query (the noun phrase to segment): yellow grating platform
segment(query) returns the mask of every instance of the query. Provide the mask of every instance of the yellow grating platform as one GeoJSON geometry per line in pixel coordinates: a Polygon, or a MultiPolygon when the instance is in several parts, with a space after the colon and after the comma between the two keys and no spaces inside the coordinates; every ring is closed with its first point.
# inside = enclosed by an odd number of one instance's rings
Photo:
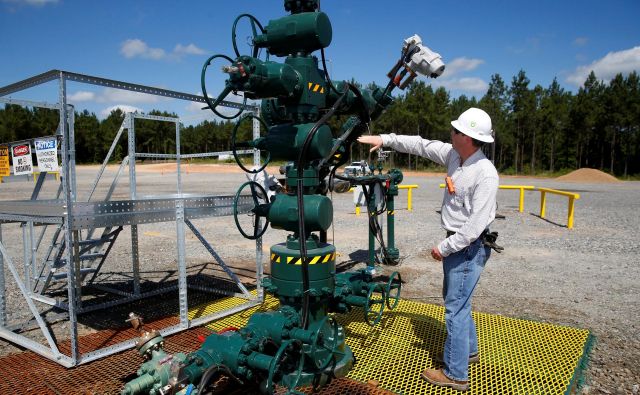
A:
{"type": "MultiPolygon", "coordinates": [[[[548,324],[481,313],[473,313],[479,335],[480,363],[470,367],[470,394],[569,394],[580,369],[585,364],[592,338],[588,330],[548,324]]],[[[442,349],[446,334],[444,324],[444,309],[438,306],[403,300],[394,311],[385,311],[382,321],[375,328],[364,323],[362,309],[354,309],[350,314],[334,316],[345,328],[348,343],[356,357],[356,365],[347,377],[364,382],[371,380],[378,381],[381,388],[403,395],[424,394],[459,394],[454,390],[432,386],[420,379],[420,373],[427,368],[441,366],[432,359],[442,349]]],[[[230,327],[243,327],[255,311],[276,309],[279,303],[275,298],[267,297],[264,304],[212,323],[207,327],[215,331],[230,327]]],[[[230,298],[195,309],[200,313],[205,314],[242,303],[242,299],[230,298]]]]}

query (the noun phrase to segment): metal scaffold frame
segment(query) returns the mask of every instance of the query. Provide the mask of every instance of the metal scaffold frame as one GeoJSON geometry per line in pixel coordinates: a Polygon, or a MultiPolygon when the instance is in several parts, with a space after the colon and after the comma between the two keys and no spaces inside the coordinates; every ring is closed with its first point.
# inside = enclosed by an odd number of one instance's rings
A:
{"type": "MultiPolygon", "coordinates": [[[[195,95],[52,69],[46,73],[0,88],[0,103],[43,108],[58,109],[60,118],[57,133],[61,170],[60,184],[55,199],[38,200],[47,172],[40,173],[30,200],[0,201],[0,337],[33,351],[66,367],[70,367],[89,362],[135,346],[135,338],[85,353],[80,352],[78,338],[78,315],[178,289],[180,324],[161,329],[164,336],[238,312],[261,303],[265,297],[260,283],[263,275],[262,239],[256,239],[256,293],[252,295],[194,224],[193,219],[233,215],[233,196],[183,195],[182,190],[181,159],[212,157],[229,152],[182,154],[180,150],[180,119],[127,112],[85,200],[79,200],[76,179],[74,128],[74,108],[67,103],[67,82],[71,81],[203,103],[204,97],[195,95]],[[177,284],[144,292],[140,286],[138,224],[176,222],[177,262],[177,284]],[[191,231],[238,288],[239,292],[229,292],[188,283],[185,244],[185,227],[191,231]],[[136,188],[136,158],[172,159],[177,162],[177,195],[139,199],[136,188]],[[121,230],[127,226],[131,228],[131,262],[133,277],[133,290],[127,292],[97,283],[96,277],[121,230]],[[175,154],[136,153],[135,124],[136,118],[175,123],[176,137],[175,154]],[[246,302],[225,310],[192,319],[188,316],[188,288],[242,297],[246,302]],[[93,199],[96,188],[124,131],[128,136],[128,155],[123,159],[104,200],[93,199]],[[7,321],[6,281],[13,278],[33,318],[20,326],[7,321]],[[70,353],[62,352],[43,313],[45,308],[62,310],[69,323],[70,353]],[[58,84],[58,103],[53,104],[9,98],[5,96],[56,80],[58,84]],[[24,272],[20,273],[14,259],[2,241],[2,225],[12,223],[21,225],[24,272]],[[83,306],[83,289],[88,285],[119,296],[119,299],[83,306]],[[129,200],[111,200],[112,194],[126,165],[129,169],[129,200]],[[46,260],[38,267],[37,257],[47,226],[57,227],[45,254],[46,260]],[[56,280],[66,280],[66,301],[47,294],[48,287],[56,280]],[[25,336],[19,328],[34,322],[41,332],[47,344],[25,336]],[[88,268],[80,261],[92,258],[98,264],[88,268]],[[92,235],[100,228],[103,234],[97,238],[92,235]],[[41,227],[40,235],[36,237],[35,227],[41,227]],[[61,268],[66,268],[66,273],[56,272],[61,268]],[[5,267],[11,275],[5,277],[5,267]]],[[[246,213],[252,208],[251,196],[241,196],[238,202],[238,211],[246,213]]],[[[244,108],[258,115],[259,107],[223,101],[221,105],[233,108],[244,108]]],[[[260,164],[260,153],[256,149],[238,152],[253,155],[254,166],[260,164]]],[[[259,137],[260,123],[253,119],[253,138],[259,137]]]]}

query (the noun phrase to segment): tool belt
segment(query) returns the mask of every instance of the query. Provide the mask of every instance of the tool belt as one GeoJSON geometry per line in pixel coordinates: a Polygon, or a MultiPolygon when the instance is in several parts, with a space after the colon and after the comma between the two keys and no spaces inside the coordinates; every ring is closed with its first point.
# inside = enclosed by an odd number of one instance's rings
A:
{"type": "MultiPolygon", "coordinates": [[[[498,253],[501,253],[504,249],[504,247],[500,246],[495,243],[498,237],[498,232],[491,232],[487,229],[482,232],[479,238],[482,242],[484,246],[491,248],[498,253]]],[[[448,238],[457,232],[447,231],[446,234],[448,238]]]]}

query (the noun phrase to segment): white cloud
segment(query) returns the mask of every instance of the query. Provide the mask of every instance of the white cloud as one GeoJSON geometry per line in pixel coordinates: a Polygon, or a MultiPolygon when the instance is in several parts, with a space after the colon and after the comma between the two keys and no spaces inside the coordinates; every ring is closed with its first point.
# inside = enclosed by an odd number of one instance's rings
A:
{"type": "Polygon", "coordinates": [[[47,4],[53,4],[58,3],[58,0],[2,0],[2,2],[7,3],[15,4],[19,4],[33,6],[43,6],[47,4]]]}
{"type": "MultiPolygon", "coordinates": [[[[105,88],[101,94],[96,101],[101,102],[115,102],[138,103],[155,103],[163,100],[163,97],[137,92],[125,90],[110,88],[105,88]]],[[[169,98],[164,100],[170,100],[169,98]]]]}
{"type": "Polygon", "coordinates": [[[164,58],[166,54],[164,50],[160,48],[152,48],[147,45],[144,41],[137,39],[129,39],[124,42],[121,47],[121,52],[126,58],[130,58],[139,57],[157,60],[164,58]]]}
{"type": "Polygon", "coordinates": [[[167,101],[173,99],[137,92],[112,88],[104,88],[101,92],[80,91],[74,92],[68,96],[69,102],[87,102],[91,101],[99,103],[126,103],[130,104],[155,103],[162,101],[167,101]]]}
{"type": "Polygon", "coordinates": [[[119,104],[119,105],[112,106],[104,109],[101,112],[102,117],[104,118],[108,117],[111,113],[113,111],[117,109],[119,109],[125,113],[134,112],[143,113],[142,109],[135,107],[132,106],[119,104]]]}
{"type": "Polygon", "coordinates": [[[193,44],[189,44],[185,46],[181,44],[177,44],[173,51],[175,54],[196,55],[201,55],[206,54],[204,50],[198,47],[193,44]]]}
{"type": "MultiPolygon", "coordinates": [[[[181,116],[181,120],[187,122],[196,120],[200,121],[205,119],[208,120],[221,120],[221,118],[216,115],[210,110],[208,108],[202,109],[208,105],[206,103],[196,102],[191,102],[184,108],[188,114],[184,116],[181,116]]],[[[226,116],[231,116],[237,114],[239,110],[235,108],[219,106],[215,110],[226,116]]],[[[243,95],[235,95],[232,93],[225,98],[225,101],[237,103],[243,103],[243,95]]],[[[247,105],[260,105],[259,101],[251,100],[247,100],[247,105]]],[[[202,97],[202,92],[199,92],[195,94],[202,97]]],[[[211,95],[208,96],[213,100],[216,98],[211,95]]]]}
{"type": "Polygon", "coordinates": [[[484,63],[484,60],[472,58],[461,57],[453,60],[447,63],[443,76],[450,77],[454,75],[462,72],[471,71],[475,69],[479,66],[484,63]]]}
{"type": "Polygon", "coordinates": [[[586,66],[580,66],[572,73],[567,78],[567,82],[578,86],[582,85],[591,71],[593,71],[598,79],[606,81],[611,80],[617,73],[627,74],[631,72],[640,70],[640,46],[629,49],[615,52],[610,52],[602,58],[597,60],[586,66]]]}
{"type": "Polygon", "coordinates": [[[433,81],[432,84],[435,87],[442,87],[450,91],[456,91],[471,95],[477,95],[485,93],[488,88],[488,84],[480,78],[459,76],[461,74],[475,70],[480,66],[486,62],[483,59],[475,58],[460,57],[446,63],[445,71],[441,77],[433,81]]]}
{"type": "Polygon", "coordinates": [[[486,92],[488,88],[488,84],[483,80],[479,78],[473,77],[461,77],[463,78],[443,79],[438,79],[431,83],[435,86],[439,86],[443,87],[448,90],[452,90],[461,91],[473,94],[482,94],[486,92]]]}
{"type": "Polygon", "coordinates": [[[78,91],[68,96],[68,100],[71,102],[80,102],[91,101],[95,100],[96,96],[94,92],[82,91],[78,91]]]}
{"type": "Polygon", "coordinates": [[[190,102],[184,109],[190,113],[201,113],[204,111],[209,111],[208,109],[203,111],[203,107],[208,106],[204,103],[198,102],[190,102]]]}
{"type": "Polygon", "coordinates": [[[155,48],[151,47],[145,42],[139,39],[129,39],[122,43],[120,50],[121,54],[126,58],[140,58],[156,60],[180,60],[182,57],[190,55],[204,55],[206,52],[192,43],[186,45],[178,44],[175,46],[172,52],[168,52],[161,48],[155,48]]]}

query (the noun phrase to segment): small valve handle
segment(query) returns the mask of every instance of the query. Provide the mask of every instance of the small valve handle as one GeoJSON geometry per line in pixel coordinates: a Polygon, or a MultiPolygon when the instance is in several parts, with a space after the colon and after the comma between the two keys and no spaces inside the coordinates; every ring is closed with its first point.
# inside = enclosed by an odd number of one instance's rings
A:
{"type": "Polygon", "coordinates": [[[132,325],[133,329],[141,333],[144,332],[144,325],[143,318],[133,312],[129,312],[129,318],[124,321],[128,322],[132,325]]]}

